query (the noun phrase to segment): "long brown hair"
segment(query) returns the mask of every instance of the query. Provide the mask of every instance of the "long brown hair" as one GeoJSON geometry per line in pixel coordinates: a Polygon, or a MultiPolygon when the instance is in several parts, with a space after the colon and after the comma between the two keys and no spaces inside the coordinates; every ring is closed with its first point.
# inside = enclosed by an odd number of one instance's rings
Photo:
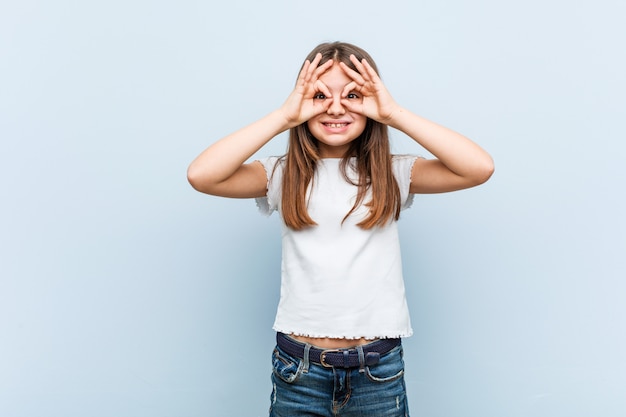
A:
{"type": "MultiPolygon", "coordinates": [[[[352,142],[340,165],[345,179],[358,187],[356,201],[353,207],[345,216],[343,221],[363,203],[369,208],[369,215],[357,225],[364,229],[370,229],[376,226],[383,226],[392,219],[398,220],[400,212],[400,192],[392,171],[392,157],[390,151],[387,126],[368,118],[363,133],[352,142]],[[348,176],[347,169],[354,169],[358,175],[358,180],[355,184],[348,176]],[[367,190],[371,190],[371,201],[364,202],[367,190]]],[[[306,197],[309,184],[313,181],[317,162],[320,158],[318,143],[308,128],[307,122],[290,129],[288,149],[284,159],[285,164],[282,182],[282,199],[281,204],[282,216],[287,226],[298,231],[317,224],[308,214],[306,197]]],[[[320,65],[331,59],[335,62],[343,62],[356,71],[357,70],[349,58],[352,53],[360,61],[365,58],[378,73],[376,65],[368,53],[354,45],[342,42],[320,44],[310,52],[306,59],[311,62],[319,52],[323,55],[320,65]]]]}

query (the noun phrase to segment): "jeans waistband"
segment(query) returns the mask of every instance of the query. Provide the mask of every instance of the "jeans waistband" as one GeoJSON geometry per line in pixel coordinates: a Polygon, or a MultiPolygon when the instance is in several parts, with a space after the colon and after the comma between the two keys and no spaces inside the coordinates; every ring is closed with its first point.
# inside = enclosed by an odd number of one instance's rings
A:
{"type": "Polygon", "coordinates": [[[401,344],[401,338],[387,339],[380,339],[367,344],[349,348],[331,349],[323,349],[311,346],[310,344],[300,342],[282,333],[278,332],[276,337],[278,346],[286,353],[292,356],[303,360],[307,349],[309,361],[319,364],[325,367],[352,368],[359,367],[364,365],[371,366],[377,364],[382,356],[401,344]]]}

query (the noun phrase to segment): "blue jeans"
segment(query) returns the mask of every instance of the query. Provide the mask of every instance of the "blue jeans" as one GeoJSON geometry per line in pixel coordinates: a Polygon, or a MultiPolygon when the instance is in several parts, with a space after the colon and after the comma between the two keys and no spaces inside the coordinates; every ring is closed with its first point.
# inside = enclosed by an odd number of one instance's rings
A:
{"type": "Polygon", "coordinates": [[[381,356],[377,365],[369,366],[363,364],[356,368],[347,368],[324,367],[316,363],[309,362],[308,358],[301,359],[290,356],[277,346],[273,351],[272,360],[273,369],[272,376],[273,389],[271,396],[270,417],[409,417],[404,378],[404,367],[402,345],[381,356]]]}

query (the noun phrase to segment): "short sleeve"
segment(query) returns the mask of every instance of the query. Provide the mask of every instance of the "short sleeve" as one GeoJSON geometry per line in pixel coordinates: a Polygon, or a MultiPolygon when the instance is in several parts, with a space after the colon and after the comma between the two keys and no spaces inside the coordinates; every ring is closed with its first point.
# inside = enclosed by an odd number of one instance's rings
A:
{"type": "Polygon", "coordinates": [[[275,156],[273,156],[257,160],[261,163],[265,170],[267,178],[267,191],[266,196],[255,198],[258,209],[261,213],[267,216],[271,215],[275,211],[279,210],[279,206],[281,199],[282,173],[283,165],[280,158],[275,156]]]}
{"type": "Polygon", "coordinates": [[[401,209],[405,209],[411,207],[415,195],[410,193],[411,175],[413,166],[415,162],[419,157],[414,155],[394,155],[392,162],[392,169],[400,190],[401,202],[401,209]]]}

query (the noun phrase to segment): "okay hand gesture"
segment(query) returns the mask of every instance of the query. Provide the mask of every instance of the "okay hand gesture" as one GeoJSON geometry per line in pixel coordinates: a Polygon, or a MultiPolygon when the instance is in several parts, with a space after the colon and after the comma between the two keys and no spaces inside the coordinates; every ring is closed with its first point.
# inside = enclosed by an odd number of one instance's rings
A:
{"type": "Polygon", "coordinates": [[[346,85],[342,94],[342,104],[349,110],[366,116],[381,123],[388,124],[394,113],[399,107],[395,101],[387,90],[382,81],[372,66],[364,59],[360,62],[354,55],[350,55],[350,60],[354,64],[358,71],[355,71],[342,62],[340,62],[340,66],[343,70],[353,81],[346,85]],[[345,99],[350,92],[355,92],[362,96],[362,100],[358,101],[350,100],[345,99]]]}
{"type": "Polygon", "coordinates": [[[320,66],[319,64],[323,56],[318,53],[312,62],[306,61],[298,77],[295,88],[284,103],[281,108],[289,127],[293,127],[302,124],[317,115],[326,111],[331,104],[333,100],[313,100],[317,93],[322,93],[327,97],[331,99],[332,95],[327,87],[318,78],[329,69],[333,64],[333,60],[329,60],[320,66]]]}

